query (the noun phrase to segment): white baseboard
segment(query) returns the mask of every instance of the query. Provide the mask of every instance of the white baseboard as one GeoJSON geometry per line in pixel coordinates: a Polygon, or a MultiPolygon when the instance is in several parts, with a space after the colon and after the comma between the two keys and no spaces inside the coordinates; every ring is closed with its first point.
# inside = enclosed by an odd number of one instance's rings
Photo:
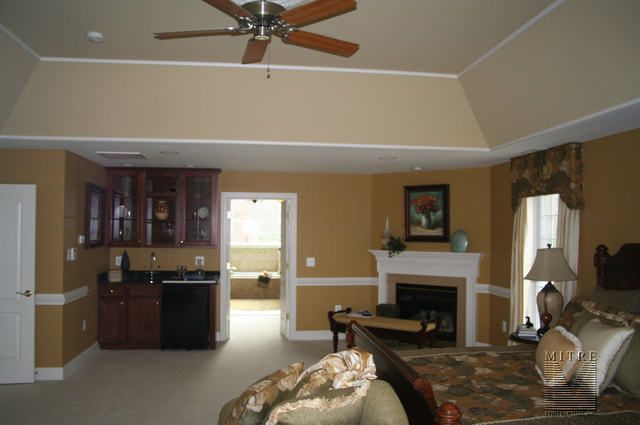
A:
{"type": "Polygon", "coordinates": [[[476,341],[475,344],[476,347],[491,347],[492,345],[487,343],[481,342],[476,341]]]}
{"type": "Polygon", "coordinates": [[[90,353],[97,350],[98,346],[97,341],[69,362],[64,367],[42,368],[35,368],[35,380],[39,381],[62,380],[66,377],[70,376],[77,368],[80,365],[85,361],[90,353]]]}
{"type": "MultiPolygon", "coordinates": [[[[300,341],[326,340],[332,340],[333,336],[332,332],[328,330],[317,330],[315,331],[295,331],[293,335],[291,335],[290,339],[300,341]]],[[[338,335],[340,340],[344,340],[346,336],[342,333],[338,335]]]]}
{"type": "Polygon", "coordinates": [[[35,368],[35,381],[40,381],[63,380],[63,367],[47,367],[43,368],[35,368]]]}

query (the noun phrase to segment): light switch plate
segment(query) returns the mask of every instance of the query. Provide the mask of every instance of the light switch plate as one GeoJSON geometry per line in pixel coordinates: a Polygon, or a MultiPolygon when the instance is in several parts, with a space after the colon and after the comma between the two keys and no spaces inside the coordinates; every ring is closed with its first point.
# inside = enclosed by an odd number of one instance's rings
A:
{"type": "Polygon", "coordinates": [[[85,236],[83,235],[78,235],[78,243],[80,244],[84,244],[85,242],[85,236]]]}
{"type": "Polygon", "coordinates": [[[115,266],[121,266],[122,256],[116,256],[115,259],[115,266]]]}
{"type": "Polygon", "coordinates": [[[307,257],[306,260],[306,266],[309,267],[315,267],[316,265],[315,257],[307,257]]]}

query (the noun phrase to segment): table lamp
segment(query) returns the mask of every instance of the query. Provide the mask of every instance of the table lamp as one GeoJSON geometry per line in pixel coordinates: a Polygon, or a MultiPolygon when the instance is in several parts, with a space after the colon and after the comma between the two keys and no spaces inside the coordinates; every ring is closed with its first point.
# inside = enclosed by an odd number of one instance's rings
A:
{"type": "Polygon", "coordinates": [[[552,248],[549,243],[546,248],[538,249],[534,262],[529,272],[524,279],[536,281],[547,281],[547,283],[537,295],[537,305],[542,323],[541,328],[536,332],[540,338],[549,328],[549,324],[554,317],[559,317],[564,304],[563,296],[555,287],[551,281],[571,281],[578,278],[566,261],[562,248],[552,248]]]}

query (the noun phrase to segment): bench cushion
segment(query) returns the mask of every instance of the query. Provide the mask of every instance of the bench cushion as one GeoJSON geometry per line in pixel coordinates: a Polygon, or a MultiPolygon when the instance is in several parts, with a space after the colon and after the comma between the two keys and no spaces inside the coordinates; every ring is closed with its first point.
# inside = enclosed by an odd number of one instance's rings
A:
{"type": "MultiPolygon", "coordinates": [[[[345,313],[338,313],[333,316],[333,318],[337,323],[346,324],[354,320],[366,327],[418,333],[422,328],[421,321],[374,316],[368,318],[352,317],[345,313]]],[[[428,322],[426,329],[427,332],[436,329],[436,322],[428,322]]]]}

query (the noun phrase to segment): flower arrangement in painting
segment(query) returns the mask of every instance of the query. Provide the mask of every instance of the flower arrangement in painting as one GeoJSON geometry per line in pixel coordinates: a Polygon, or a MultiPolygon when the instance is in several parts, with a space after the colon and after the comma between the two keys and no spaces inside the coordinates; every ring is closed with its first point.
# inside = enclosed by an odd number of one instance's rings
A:
{"type": "Polygon", "coordinates": [[[440,208],[438,200],[435,196],[429,195],[424,195],[411,200],[412,204],[414,207],[416,212],[423,215],[426,215],[432,212],[437,212],[440,208]]]}

